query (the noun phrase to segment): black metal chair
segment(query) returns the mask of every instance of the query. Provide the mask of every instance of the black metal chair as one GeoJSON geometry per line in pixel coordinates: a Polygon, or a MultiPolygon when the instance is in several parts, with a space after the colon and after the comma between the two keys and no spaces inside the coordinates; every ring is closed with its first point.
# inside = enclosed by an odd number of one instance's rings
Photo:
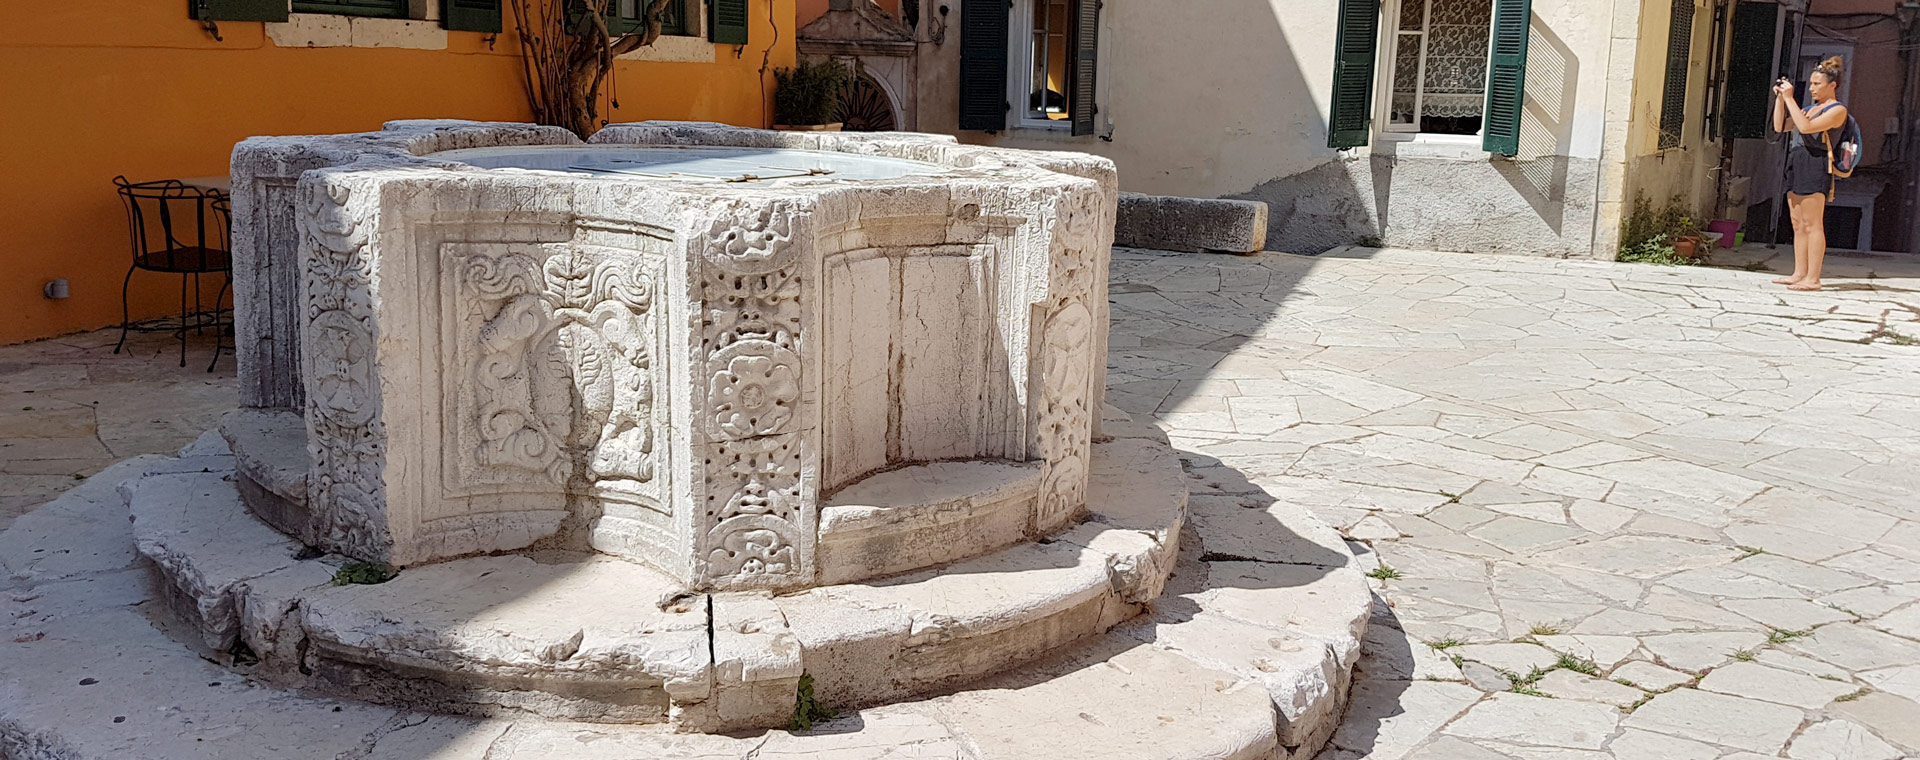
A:
{"type": "MultiPolygon", "coordinates": [[[[119,353],[132,326],[127,296],[132,276],[138,270],[181,275],[181,311],[178,323],[173,326],[180,339],[180,366],[185,367],[187,330],[201,331],[210,326],[217,331],[223,329],[218,317],[231,280],[230,221],[228,199],[221,193],[188,186],[175,179],[133,184],[122,175],[113,179],[128,213],[133,260],[122,286],[123,330],[114,352],[119,353]],[[224,278],[211,315],[200,310],[200,274],[221,273],[224,278]],[[188,280],[193,283],[193,309],[188,309],[188,280]]],[[[223,341],[217,341],[209,373],[217,363],[223,341]]]]}

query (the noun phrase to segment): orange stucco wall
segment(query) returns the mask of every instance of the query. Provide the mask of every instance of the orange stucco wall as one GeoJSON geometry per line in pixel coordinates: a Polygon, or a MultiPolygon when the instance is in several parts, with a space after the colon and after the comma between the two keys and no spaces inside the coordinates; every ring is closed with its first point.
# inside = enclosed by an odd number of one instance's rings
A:
{"type": "MultiPolygon", "coordinates": [[[[0,228],[0,345],[119,323],[121,283],[130,261],[127,222],[110,180],[121,173],[134,181],[225,174],[232,145],[247,136],[372,130],[393,118],[527,119],[512,19],[491,46],[483,33],[448,32],[447,50],[275,47],[259,22],[223,22],[218,43],[187,16],[185,0],[63,0],[57,3],[0,3],[0,228]],[[71,298],[44,299],[41,287],[52,278],[69,279],[71,298]]],[[[760,69],[793,64],[794,0],[754,0],[749,45],[719,47],[712,63],[619,62],[615,75],[620,106],[611,120],[694,119],[764,127],[772,74],[760,69]]],[[[164,316],[178,310],[178,277],[142,272],[133,277],[134,318],[164,316]]],[[[209,296],[219,280],[205,280],[209,296]]]]}

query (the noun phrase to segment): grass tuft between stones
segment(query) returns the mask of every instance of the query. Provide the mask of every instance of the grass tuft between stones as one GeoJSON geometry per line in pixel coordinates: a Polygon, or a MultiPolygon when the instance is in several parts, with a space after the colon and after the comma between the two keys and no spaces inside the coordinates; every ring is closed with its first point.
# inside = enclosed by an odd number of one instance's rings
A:
{"type": "Polygon", "coordinates": [[[331,582],[334,586],[357,585],[371,585],[384,583],[398,576],[398,571],[383,563],[355,561],[346,563],[333,575],[331,582]]]}
{"type": "Polygon", "coordinates": [[[1398,571],[1387,565],[1381,565],[1365,574],[1369,577],[1384,581],[1402,577],[1398,571]]]}

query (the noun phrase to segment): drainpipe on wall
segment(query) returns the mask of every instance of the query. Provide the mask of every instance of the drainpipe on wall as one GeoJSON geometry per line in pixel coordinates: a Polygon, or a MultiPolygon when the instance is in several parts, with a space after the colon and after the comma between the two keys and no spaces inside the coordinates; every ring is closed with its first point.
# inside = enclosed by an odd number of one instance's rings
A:
{"type": "Polygon", "coordinates": [[[1897,244],[1900,251],[1913,252],[1920,246],[1920,220],[1915,219],[1916,211],[1920,209],[1920,134],[1916,134],[1915,106],[1920,96],[1920,78],[1916,77],[1915,67],[1920,64],[1920,56],[1915,56],[1914,49],[1920,40],[1920,2],[1905,0],[1896,6],[1895,15],[1900,25],[1899,58],[1902,64],[1901,100],[1895,109],[1903,141],[1900,158],[1903,164],[1903,218],[1910,220],[1897,244]]]}

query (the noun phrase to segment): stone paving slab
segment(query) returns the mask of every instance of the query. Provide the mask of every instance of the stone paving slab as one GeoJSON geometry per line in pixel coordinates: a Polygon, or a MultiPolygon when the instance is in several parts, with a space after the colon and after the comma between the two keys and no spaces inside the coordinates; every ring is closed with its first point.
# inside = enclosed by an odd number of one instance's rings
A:
{"type": "Polygon", "coordinates": [[[1758,271],[1343,249],[1315,258],[1270,253],[1238,259],[1119,250],[1113,261],[1110,400],[1129,411],[1154,415],[1175,445],[1241,473],[1278,503],[1306,506],[1367,550],[1359,555],[1378,596],[1347,721],[1319,760],[1499,758],[1608,760],[1920,757],[1920,478],[1920,345],[1920,260],[1841,261],[1824,293],[1787,293],[1758,271]]]}

